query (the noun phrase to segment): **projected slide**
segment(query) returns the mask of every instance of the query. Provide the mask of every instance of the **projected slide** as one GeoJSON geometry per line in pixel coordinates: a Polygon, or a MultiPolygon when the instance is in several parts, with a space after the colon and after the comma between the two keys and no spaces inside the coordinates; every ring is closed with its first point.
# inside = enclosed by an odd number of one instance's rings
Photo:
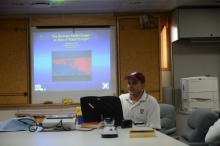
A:
{"type": "Polygon", "coordinates": [[[101,28],[82,28],[50,29],[42,29],[32,28],[32,87],[34,92],[59,91],[65,91],[94,90],[92,91],[101,90],[109,90],[111,86],[112,82],[112,75],[111,71],[114,71],[115,62],[111,64],[111,33],[109,27],[105,27],[101,28]]]}
{"type": "Polygon", "coordinates": [[[92,77],[92,72],[91,55],[91,51],[66,51],[64,52],[52,52],[52,81],[55,82],[61,82],[68,81],[66,82],[79,81],[91,81],[92,77]]]}

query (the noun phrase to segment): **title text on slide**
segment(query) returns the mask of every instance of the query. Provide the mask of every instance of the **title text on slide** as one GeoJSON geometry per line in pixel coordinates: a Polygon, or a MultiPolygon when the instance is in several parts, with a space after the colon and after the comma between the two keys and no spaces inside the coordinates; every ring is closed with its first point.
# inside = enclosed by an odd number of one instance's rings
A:
{"type": "Polygon", "coordinates": [[[53,40],[54,42],[57,41],[86,41],[90,39],[90,34],[73,34],[69,35],[52,35],[53,40]]]}

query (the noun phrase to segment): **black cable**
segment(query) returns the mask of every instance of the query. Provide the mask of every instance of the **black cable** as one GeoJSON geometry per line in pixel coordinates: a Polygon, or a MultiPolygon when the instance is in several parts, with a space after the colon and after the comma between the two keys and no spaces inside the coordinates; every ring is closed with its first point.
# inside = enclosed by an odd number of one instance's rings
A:
{"type": "Polygon", "coordinates": [[[63,125],[62,118],[59,123],[53,126],[49,127],[43,127],[39,125],[38,125],[36,121],[30,118],[24,118],[22,119],[18,119],[19,122],[21,122],[26,125],[29,125],[29,130],[30,132],[34,132],[39,128],[37,127],[48,128],[56,128],[54,127],[59,128],[61,128],[66,131],[91,131],[95,129],[97,128],[88,129],[84,130],[80,129],[73,129],[73,130],[70,128],[66,129],[63,125]],[[25,121],[26,120],[31,121],[35,124],[30,124],[25,121]],[[33,126],[37,126],[36,127],[35,129],[30,128],[33,126]],[[62,126],[59,126],[60,125],[62,126]]]}
{"type": "Polygon", "coordinates": [[[26,125],[29,125],[29,130],[30,132],[34,132],[38,129],[38,125],[37,125],[36,121],[30,118],[31,119],[27,118],[22,118],[24,119],[18,119],[19,122],[21,122],[26,125]],[[28,120],[33,122],[35,125],[32,124],[32,125],[24,121],[24,120],[28,120]],[[34,130],[30,128],[33,126],[37,126],[36,127],[34,130]]]}
{"type": "Polygon", "coordinates": [[[64,128],[64,127],[61,119],[60,124],[61,122],[61,127],[66,131],[71,131],[71,128],[68,129],[64,128]]]}
{"type": "Polygon", "coordinates": [[[27,118],[22,118],[24,119],[18,119],[19,122],[21,122],[26,125],[29,125],[29,131],[31,132],[35,132],[38,128],[38,127],[47,128],[52,128],[56,127],[61,128],[58,126],[61,122],[61,126],[64,130],[69,131],[69,129],[66,129],[63,127],[62,120],[57,124],[53,126],[49,127],[43,127],[39,125],[38,125],[36,121],[30,118],[31,119],[27,118]],[[35,124],[30,124],[24,121],[24,120],[28,120],[33,122],[35,124]],[[34,130],[30,127],[35,126],[36,126],[36,128],[34,130]]]}

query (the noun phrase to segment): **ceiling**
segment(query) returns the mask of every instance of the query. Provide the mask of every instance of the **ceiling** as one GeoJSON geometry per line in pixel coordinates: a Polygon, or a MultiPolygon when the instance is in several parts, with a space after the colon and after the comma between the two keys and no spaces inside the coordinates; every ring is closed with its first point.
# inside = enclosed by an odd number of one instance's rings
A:
{"type": "Polygon", "coordinates": [[[37,0],[39,1],[33,0],[0,0],[0,16],[11,15],[38,15],[42,14],[46,15],[51,14],[83,14],[88,13],[86,14],[99,13],[116,13],[151,12],[167,12],[172,11],[177,8],[184,7],[220,7],[220,0],[37,0]],[[39,3],[36,6],[35,3],[39,3]],[[128,4],[132,2],[134,4],[128,4]]]}

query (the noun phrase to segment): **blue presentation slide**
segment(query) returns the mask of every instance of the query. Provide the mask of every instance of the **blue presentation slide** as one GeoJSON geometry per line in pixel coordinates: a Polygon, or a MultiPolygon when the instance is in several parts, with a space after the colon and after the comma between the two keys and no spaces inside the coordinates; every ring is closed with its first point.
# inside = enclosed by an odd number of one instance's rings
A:
{"type": "Polygon", "coordinates": [[[33,32],[33,39],[32,43],[33,47],[32,51],[33,63],[33,77],[34,91],[38,92],[51,91],[57,91],[80,90],[104,90],[109,89],[110,85],[111,77],[110,73],[111,69],[110,58],[110,30],[107,28],[89,28],[85,29],[79,28],[68,30],[57,30],[33,32]]]}

